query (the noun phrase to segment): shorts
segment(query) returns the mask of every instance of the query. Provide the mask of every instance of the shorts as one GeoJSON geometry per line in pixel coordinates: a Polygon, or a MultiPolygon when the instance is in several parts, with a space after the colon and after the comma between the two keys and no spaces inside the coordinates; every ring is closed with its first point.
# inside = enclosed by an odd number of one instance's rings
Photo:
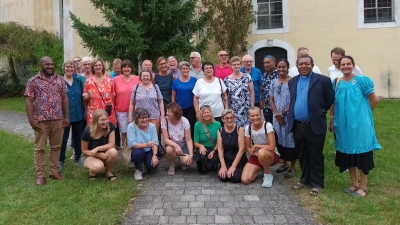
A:
{"type": "Polygon", "coordinates": [[[121,133],[127,133],[127,128],[129,124],[128,121],[128,112],[116,112],[117,122],[118,120],[118,126],[121,133]]]}
{"type": "MultiPolygon", "coordinates": [[[[261,168],[263,168],[263,166],[259,163],[258,158],[259,157],[255,156],[251,155],[247,162],[248,163],[258,166],[261,168]]],[[[274,154],[274,159],[271,165],[269,166],[273,166],[276,165],[279,161],[280,157],[275,151],[274,154]]]]}

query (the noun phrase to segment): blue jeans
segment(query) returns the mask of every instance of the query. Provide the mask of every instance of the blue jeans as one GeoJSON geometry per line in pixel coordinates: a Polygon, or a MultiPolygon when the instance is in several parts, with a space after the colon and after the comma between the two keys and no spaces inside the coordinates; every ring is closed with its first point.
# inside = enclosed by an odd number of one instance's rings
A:
{"type": "Polygon", "coordinates": [[[63,140],[62,141],[61,150],[59,160],[60,161],[64,162],[66,157],[65,156],[67,144],[71,127],[72,127],[72,139],[74,143],[75,159],[77,162],[81,157],[82,152],[81,147],[81,137],[86,125],[86,121],[85,120],[81,120],[79,121],[71,122],[69,127],[64,128],[63,140]]]}
{"type": "Polygon", "coordinates": [[[156,169],[158,165],[154,167],[151,165],[151,161],[153,156],[153,154],[152,150],[145,152],[144,149],[140,148],[133,148],[131,154],[131,160],[134,164],[136,169],[143,172],[142,164],[143,162],[146,167],[148,172],[150,172],[155,169],[156,169]]]}

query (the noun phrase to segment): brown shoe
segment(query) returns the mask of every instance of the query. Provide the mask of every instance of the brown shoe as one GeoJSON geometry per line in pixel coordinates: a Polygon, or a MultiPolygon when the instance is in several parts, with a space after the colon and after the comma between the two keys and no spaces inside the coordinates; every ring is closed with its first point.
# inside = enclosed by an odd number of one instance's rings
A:
{"type": "Polygon", "coordinates": [[[51,175],[48,177],[54,180],[62,180],[66,178],[61,174],[58,172],[56,173],[51,175]]]}
{"type": "Polygon", "coordinates": [[[46,180],[45,177],[38,177],[36,181],[36,185],[41,186],[45,185],[46,184],[46,180]]]}

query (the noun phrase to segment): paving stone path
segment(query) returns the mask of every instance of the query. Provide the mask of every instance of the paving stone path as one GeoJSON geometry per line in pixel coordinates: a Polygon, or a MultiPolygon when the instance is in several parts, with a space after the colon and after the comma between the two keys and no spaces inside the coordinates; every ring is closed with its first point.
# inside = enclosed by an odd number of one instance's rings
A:
{"type": "MultiPolygon", "coordinates": [[[[299,205],[296,199],[288,188],[280,184],[284,176],[274,174],[273,188],[261,188],[262,178],[261,172],[253,183],[249,185],[226,183],[220,181],[217,177],[217,172],[210,172],[205,175],[200,175],[193,166],[184,172],[177,161],[176,175],[172,176],[167,175],[168,164],[165,156],[161,161],[158,169],[150,174],[145,174],[142,189],[127,211],[123,224],[127,225],[132,224],[316,224],[311,215],[299,205]]],[[[25,114],[0,111],[0,129],[6,130],[19,134],[33,140],[33,132],[28,122],[25,114]]]]}

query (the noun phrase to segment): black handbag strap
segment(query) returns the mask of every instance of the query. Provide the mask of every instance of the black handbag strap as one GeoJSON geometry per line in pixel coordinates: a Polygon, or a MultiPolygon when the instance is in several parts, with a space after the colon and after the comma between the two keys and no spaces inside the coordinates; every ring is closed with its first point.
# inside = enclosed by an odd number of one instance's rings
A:
{"type": "Polygon", "coordinates": [[[96,81],[94,81],[94,83],[102,99],[105,106],[107,105],[104,99],[102,94],[99,89],[96,83],[96,81]]]}
{"type": "Polygon", "coordinates": [[[204,123],[202,123],[203,128],[207,136],[211,142],[215,145],[216,145],[216,143],[211,136],[209,131],[204,123]]]}
{"type": "MultiPolygon", "coordinates": [[[[254,143],[251,136],[251,132],[252,128],[251,129],[252,124],[247,125],[249,126],[249,131],[248,129],[249,133],[250,139],[252,143],[253,146],[254,144],[254,143]]],[[[266,134],[267,138],[268,140],[268,135],[266,126],[267,124],[267,123],[265,120],[263,125],[264,127],[265,136],[266,134]]]]}

